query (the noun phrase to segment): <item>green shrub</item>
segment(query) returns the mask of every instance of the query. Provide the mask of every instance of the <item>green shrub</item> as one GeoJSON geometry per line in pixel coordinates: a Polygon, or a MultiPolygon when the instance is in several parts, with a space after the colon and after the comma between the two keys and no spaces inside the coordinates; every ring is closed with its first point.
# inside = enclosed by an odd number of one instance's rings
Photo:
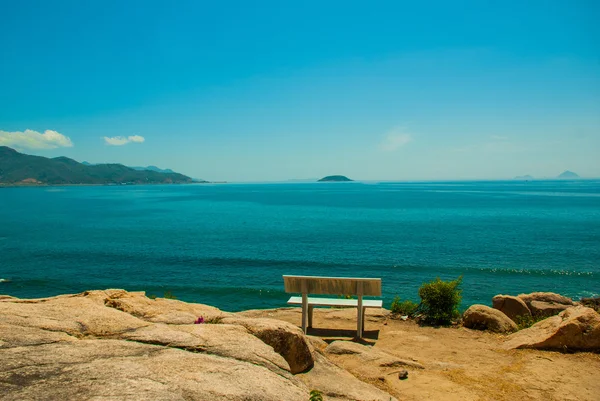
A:
{"type": "Polygon", "coordinates": [[[400,297],[396,296],[392,302],[390,309],[392,313],[396,314],[412,316],[416,311],[419,305],[411,300],[407,300],[401,301],[400,297]]]}
{"type": "Polygon", "coordinates": [[[168,299],[172,299],[176,300],[177,298],[176,296],[171,293],[171,291],[166,291],[164,294],[163,298],[168,299]]]}
{"type": "Polygon", "coordinates": [[[310,396],[309,401],[323,401],[322,393],[320,391],[316,390],[312,390],[310,393],[310,396]]]}
{"type": "Polygon", "coordinates": [[[451,324],[452,320],[460,315],[458,308],[462,299],[460,286],[462,282],[462,275],[455,280],[451,281],[443,281],[438,277],[433,281],[423,284],[418,291],[421,298],[420,311],[423,313],[426,323],[437,325],[447,325],[451,324]]]}

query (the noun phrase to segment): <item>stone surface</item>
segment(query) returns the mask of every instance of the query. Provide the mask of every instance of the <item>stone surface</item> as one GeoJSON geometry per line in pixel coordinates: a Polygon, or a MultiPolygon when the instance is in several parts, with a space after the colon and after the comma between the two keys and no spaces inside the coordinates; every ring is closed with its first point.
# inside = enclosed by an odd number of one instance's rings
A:
{"type": "Polygon", "coordinates": [[[575,306],[574,302],[569,298],[556,293],[546,292],[536,292],[528,294],[521,294],[517,297],[525,302],[533,316],[544,317],[555,315],[561,312],[570,306],[575,306]]]}
{"type": "Polygon", "coordinates": [[[468,328],[480,330],[487,330],[499,333],[507,333],[515,331],[518,329],[516,324],[508,316],[496,309],[494,309],[484,305],[471,305],[463,315],[463,325],[468,328]]]}
{"type": "Polygon", "coordinates": [[[260,366],[221,357],[146,344],[116,340],[78,340],[74,343],[45,344],[34,347],[19,347],[0,349],[0,392],[3,400],[79,400],[83,399],[106,400],[221,400],[254,401],[269,400],[273,401],[288,400],[307,401],[309,389],[300,381],[292,381],[260,366]]]}
{"type": "Polygon", "coordinates": [[[311,389],[317,389],[322,392],[326,399],[335,400],[396,401],[398,400],[387,393],[369,384],[363,382],[350,373],[330,361],[324,356],[319,353],[315,354],[315,364],[312,370],[297,376],[311,389]]]}
{"type": "Polygon", "coordinates": [[[521,298],[513,296],[507,295],[497,295],[492,298],[493,308],[499,310],[509,317],[512,320],[516,322],[520,316],[531,316],[531,312],[525,302],[521,298]]]}
{"type": "Polygon", "coordinates": [[[581,300],[581,304],[588,307],[592,308],[598,312],[600,312],[600,297],[596,297],[594,298],[590,297],[588,298],[582,298],[581,300]]]}
{"type": "Polygon", "coordinates": [[[535,301],[535,300],[530,302],[530,308],[534,316],[539,317],[548,317],[556,315],[567,309],[572,307],[568,305],[551,302],[535,301]]]}
{"type": "Polygon", "coordinates": [[[230,313],[221,311],[217,308],[211,306],[200,304],[188,303],[177,300],[161,298],[151,299],[145,296],[144,293],[129,293],[125,292],[124,294],[114,294],[105,299],[105,305],[114,308],[144,320],[155,323],[178,324],[192,324],[198,317],[202,316],[206,320],[214,320],[231,315],[230,313]]]}
{"type": "Polygon", "coordinates": [[[396,357],[386,352],[373,347],[364,345],[350,341],[334,341],[325,349],[325,353],[335,355],[354,355],[361,359],[364,362],[374,363],[380,367],[393,367],[406,366],[419,369],[424,369],[423,365],[417,362],[396,357]]]}
{"type": "Polygon", "coordinates": [[[151,324],[133,316],[105,306],[83,296],[64,296],[49,299],[27,300],[30,302],[6,301],[0,302],[0,315],[3,323],[21,327],[37,328],[48,331],[57,332],[62,332],[75,337],[115,335],[113,334],[134,330],[151,324]]]}
{"type": "Polygon", "coordinates": [[[239,325],[245,327],[250,333],[269,345],[286,360],[289,365],[291,373],[298,373],[303,372],[311,368],[314,363],[312,347],[300,328],[284,321],[266,318],[250,318],[234,316],[224,318],[221,323],[239,325]]]}
{"type": "MultiPolygon", "coordinates": [[[[135,331],[122,334],[118,338],[144,343],[162,345],[187,350],[193,352],[202,352],[247,362],[264,367],[281,375],[285,375],[290,369],[288,364],[282,356],[274,351],[271,347],[249,333],[244,327],[236,325],[217,324],[173,325],[155,324],[148,327],[144,327],[135,331]]],[[[292,378],[291,373],[286,376],[292,378]]]]}
{"type": "Polygon", "coordinates": [[[555,316],[543,320],[530,327],[509,336],[505,345],[506,349],[527,348],[550,350],[575,351],[600,351],[600,315],[592,309],[584,306],[576,306],[568,309],[555,316]]]}

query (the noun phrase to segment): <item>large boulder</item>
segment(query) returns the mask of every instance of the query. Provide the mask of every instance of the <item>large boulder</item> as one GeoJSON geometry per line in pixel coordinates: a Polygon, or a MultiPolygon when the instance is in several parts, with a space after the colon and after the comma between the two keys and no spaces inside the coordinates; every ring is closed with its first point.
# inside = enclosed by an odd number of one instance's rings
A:
{"type": "Polygon", "coordinates": [[[512,320],[516,322],[518,318],[523,316],[526,317],[531,316],[531,312],[528,307],[526,303],[521,299],[517,297],[508,295],[497,295],[492,298],[493,308],[498,310],[502,312],[506,315],[512,320]]]}
{"type": "Polygon", "coordinates": [[[600,350],[600,315],[592,309],[584,306],[578,306],[569,308],[558,315],[543,320],[528,328],[511,335],[505,344],[505,348],[509,349],[526,348],[541,349],[545,350],[596,351],[600,350]]]}
{"type": "Polygon", "coordinates": [[[555,315],[565,310],[569,307],[576,305],[570,298],[555,293],[547,292],[535,292],[528,294],[520,294],[518,297],[527,305],[533,316],[540,317],[547,317],[555,315]]]}
{"type": "Polygon", "coordinates": [[[313,367],[314,362],[312,348],[309,342],[301,329],[290,323],[278,320],[266,318],[250,318],[233,316],[223,318],[221,322],[225,324],[231,324],[240,325],[246,328],[250,333],[269,345],[286,360],[289,365],[291,373],[296,374],[307,370],[313,367]]]}
{"type": "Polygon", "coordinates": [[[484,305],[471,305],[463,315],[463,325],[468,328],[480,330],[487,330],[499,333],[506,333],[513,332],[518,330],[516,323],[503,313],[496,309],[494,309],[484,305]]]}

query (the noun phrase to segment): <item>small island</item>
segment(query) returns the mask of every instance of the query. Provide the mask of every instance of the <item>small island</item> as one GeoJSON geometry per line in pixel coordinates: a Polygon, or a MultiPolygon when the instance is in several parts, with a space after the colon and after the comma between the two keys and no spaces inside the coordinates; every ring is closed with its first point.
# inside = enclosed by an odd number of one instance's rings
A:
{"type": "Polygon", "coordinates": [[[557,177],[559,179],[577,179],[581,177],[576,173],[566,170],[557,177]]]}
{"type": "Polygon", "coordinates": [[[354,181],[343,175],[333,175],[331,176],[327,176],[318,180],[318,182],[347,182],[354,181]]]}

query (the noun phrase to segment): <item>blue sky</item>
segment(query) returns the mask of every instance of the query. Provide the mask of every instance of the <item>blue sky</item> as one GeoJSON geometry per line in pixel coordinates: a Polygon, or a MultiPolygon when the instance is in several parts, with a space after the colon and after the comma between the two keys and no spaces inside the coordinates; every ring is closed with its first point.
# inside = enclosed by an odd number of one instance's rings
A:
{"type": "Polygon", "coordinates": [[[116,162],[128,165],[156,165],[208,180],[249,181],[281,180],[339,174],[364,180],[495,179],[527,174],[550,178],[568,169],[587,177],[600,177],[600,11],[600,1],[468,1],[312,2],[258,1],[254,2],[148,1],[0,1],[0,143],[28,153],[51,157],[62,155],[91,162],[116,162]]]}

